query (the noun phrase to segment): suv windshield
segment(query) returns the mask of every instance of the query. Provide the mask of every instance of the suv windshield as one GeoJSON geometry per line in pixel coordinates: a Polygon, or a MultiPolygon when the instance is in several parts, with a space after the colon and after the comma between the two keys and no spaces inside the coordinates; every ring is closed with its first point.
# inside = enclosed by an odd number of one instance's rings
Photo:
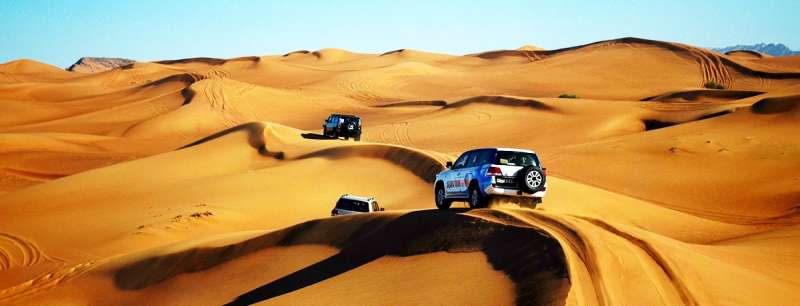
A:
{"type": "Polygon", "coordinates": [[[365,212],[369,212],[368,203],[349,199],[339,199],[336,205],[336,208],[339,209],[351,211],[365,212]]]}
{"type": "Polygon", "coordinates": [[[497,151],[495,163],[500,165],[521,166],[539,166],[539,162],[538,158],[535,154],[531,153],[524,152],[506,151],[497,151]]]}

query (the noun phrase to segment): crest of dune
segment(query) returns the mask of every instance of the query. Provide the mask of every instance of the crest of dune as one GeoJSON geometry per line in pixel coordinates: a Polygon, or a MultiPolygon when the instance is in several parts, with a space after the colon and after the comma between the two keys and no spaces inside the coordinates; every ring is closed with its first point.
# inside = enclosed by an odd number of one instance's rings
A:
{"type": "Polygon", "coordinates": [[[529,45],[524,45],[516,49],[516,50],[521,51],[539,51],[546,50],[542,48],[537,46],[528,44],[529,45]]]}

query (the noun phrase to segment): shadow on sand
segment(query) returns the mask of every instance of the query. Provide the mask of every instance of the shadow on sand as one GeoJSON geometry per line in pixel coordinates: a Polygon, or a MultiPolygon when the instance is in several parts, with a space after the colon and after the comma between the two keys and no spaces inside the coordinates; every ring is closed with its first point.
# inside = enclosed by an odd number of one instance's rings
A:
{"type": "Polygon", "coordinates": [[[336,138],[326,136],[324,135],[313,133],[302,133],[301,136],[306,139],[325,140],[329,140],[334,139],[336,138]]]}
{"type": "Polygon", "coordinates": [[[176,150],[179,150],[195,146],[233,133],[242,131],[247,133],[248,137],[248,144],[253,148],[257,150],[260,155],[267,157],[272,157],[280,160],[284,159],[284,153],[281,151],[269,151],[266,146],[264,133],[265,127],[264,123],[260,122],[250,122],[226,129],[208,136],[179,148],[176,150]]]}
{"type": "MultiPolygon", "coordinates": [[[[451,252],[468,252],[483,251],[494,269],[502,271],[516,283],[517,304],[547,304],[565,299],[569,284],[563,251],[557,241],[548,235],[533,228],[508,225],[461,214],[464,210],[439,211],[433,210],[412,212],[399,216],[388,222],[381,222],[367,228],[369,221],[346,240],[339,242],[340,252],[323,260],[245,293],[226,305],[250,305],[292,292],[350,271],[384,256],[410,256],[442,251],[451,252]]],[[[304,231],[309,229],[301,226],[297,230],[304,231]]],[[[292,233],[287,233],[287,237],[294,237],[292,233]]],[[[294,234],[302,235],[302,231],[294,234]]]]}

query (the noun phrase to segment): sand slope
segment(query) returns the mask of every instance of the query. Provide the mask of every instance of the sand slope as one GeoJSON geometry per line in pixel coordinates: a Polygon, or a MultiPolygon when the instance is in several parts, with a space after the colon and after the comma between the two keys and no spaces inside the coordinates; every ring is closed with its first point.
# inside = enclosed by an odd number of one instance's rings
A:
{"type": "Polygon", "coordinates": [[[0,304],[105,305],[379,304],[692,305],[790,305],[800,298],[797,207],[800,202],[800,144],[795,136],[800,122],[800,71],[795,58],[771,58],[748,53],[719,54],[679,43],[623,38],[556,50],[527,47],[459,56],[404,49],[368,54],[332,49],[230,59],[196,58],[132,64],[96,73],[69,72],[27,59],[0,64],[0,112],[13,115],[0,117],[0,304]],[[461,202],[448,212],[434,210],[431,181],[446,163],[467,149],[490,146],[526,147],[537,151],[548,169],[550,189],[544,203],[533,210],[496,200],[488,209],[467,210],[461,202]],[[326,139],[320,135],[321,122],[331,113],[356,113],[365,120],[362,142],[326,139]],[[335,200],[343,193],[375,196],[387,212],[329,218],[335,200]],[[701,88],[709,80],[725,85],[726,91],[701,88]],[[576,94],[576,99],[556,98],[563,93],[576,94]]]}

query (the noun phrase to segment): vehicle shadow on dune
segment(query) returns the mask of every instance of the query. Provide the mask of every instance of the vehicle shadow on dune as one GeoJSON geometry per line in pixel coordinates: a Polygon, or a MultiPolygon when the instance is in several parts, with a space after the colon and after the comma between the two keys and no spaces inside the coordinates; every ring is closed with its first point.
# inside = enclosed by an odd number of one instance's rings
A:
{"type": "Polygon", "coordinates": [[[327,140],[336,139],[334,138],[323,135],[314,133],[302,133],[301,136],[306,139],[325,140],[327,140]]]}
{"type": "MultiPolygon", "coordinates": [[[[493,222],[459,213],[467,210],[453,210],[445,212],[436,210],[425,210],[404,214],[389,221],[367,222],[345,240],[333,243],[342,249],[337,254],[245,293],[226,305],[248,305],[283,295],[326,280],[362,266],[384,256],[410,256],[442,251],[449,252],[469,252],[482,251],[494,269],[502,271],[515,283],[518,304],[547,304],[565,300],[569,285],[563,250],[557,241],[545,233],[532,228],[493,222]]],[[[290,237],[294,240],[315,225],[309,223],[298,227],[285,235],[284,240],[290,237]]],[[[367,215],[353,218],[371,218],[367,215]]]]}

